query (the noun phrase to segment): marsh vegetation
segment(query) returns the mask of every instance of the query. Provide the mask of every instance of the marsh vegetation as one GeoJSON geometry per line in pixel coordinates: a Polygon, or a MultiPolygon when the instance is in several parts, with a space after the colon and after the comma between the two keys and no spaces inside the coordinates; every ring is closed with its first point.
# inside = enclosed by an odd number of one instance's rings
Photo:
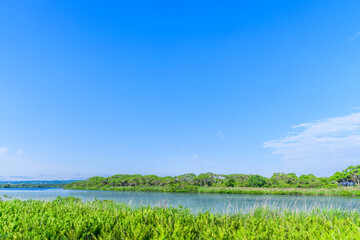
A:
{"type": "Polygon", "coordinates": [[[249,212],[230,215],[224,214],[212,214],[208,212],[195,214],[191,213],[188,209],[167,207],[143,207],[133,208],[124,204],[119,204],[109,201],[82,202],[78,198],[69,197],[47,202],[41,201],[23,201],[17,200],[0,202],[0,221],[3,225],[0,229],[0,237],[8,239],[358,239],[360,235],[360,216],[358,212],[332,209],[328,210],[314,209],[310,211],[284,211],[272,210],[265,207],[256,208],[249,212]]]}

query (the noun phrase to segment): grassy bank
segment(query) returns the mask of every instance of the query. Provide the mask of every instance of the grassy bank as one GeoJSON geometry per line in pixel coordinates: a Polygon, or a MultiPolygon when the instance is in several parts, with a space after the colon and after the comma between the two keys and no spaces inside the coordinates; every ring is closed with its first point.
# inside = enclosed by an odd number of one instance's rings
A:
{"type": "Polygon", "coordinates": [[[158,187],[156,186],[152,187],[148,186],[122,187],[113,187],[107,186],[97,187],[65,186],[66,189],[85,190],[99,190],[122,191],[136,191],[159,192],[181,192],[204,193],[212,193],[235,194],[246,194],[269,195],[303,195],[326,196],[360,196],[360,187],[343,187],[326,189],[304,188],[258,188],[236,187],[202,187],[187,189],[176,189],[164,187],[158,187]]]}
{"type": "Polygon", "coordinates": [[[217,187],[212,188],[199,188],[198,191],[200,193],[225,193],[244,194],[248,194],[271,195],[304,195],[325,196],[360,196],[360,189],[357,187],[347,187],[326,189],[304,188],[245,188],[241,188],[217,187]]]}
{"type": "Polygon", "coordinates": [[[157,208],[143,207],[134,209],[127,206],[105,201],[99,201],[82,203],[76,199],[58,199],[52,202],[32,201],[20,201],[20,200],[0,202],[0,220],[1,224],[0,239],[360,239],[360,213],[332,210],[315,210],[308,212],[274,211],[263,208],[256,209],[250,213],[233,215],[215,215],[208,213],[191,214],[187,209],[165,208],[157,208]]]}

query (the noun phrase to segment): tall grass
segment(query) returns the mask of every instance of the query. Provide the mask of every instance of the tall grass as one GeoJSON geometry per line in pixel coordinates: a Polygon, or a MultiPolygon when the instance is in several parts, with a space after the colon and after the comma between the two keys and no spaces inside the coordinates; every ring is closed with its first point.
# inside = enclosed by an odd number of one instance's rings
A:
{"type": "Polygon", "coordinates": [[[198,189],[198,193],[227,193],[248,194],[271,195],[298,195],[311,196],[309,195],[318,196],[360,196],[360,187],[350,187],[328,188],[258,188],[236,187],[231,188],[227,187],[202,187],[198,189]]]}
{"type": "Polygon", "coordinates": [[[269,195],[298,195],[311,196],[309,195],[318,196],[360,196],[360,187],[350,187],[328,188],[260,188],[238,187],[199,187],[195,190],[187,191],[185,188],[180,191],[172,191],[165,187],[153,186],[140,186],[114,187],[109,186],[97,187],[79,187],[73,186],[71,187],[65,187],[66,189],[83,190],[98,190],[121,191],[132,191],[155,192],[181,192],[204,193],[213,193],[236,194],[246,194],[269,195]]]}
{"type": "Polygon", "coordinates": [[[0,202],[0,239],[360,239],[360,216],[358,212],[314,209],[309,211],[281,211],[271,210],[265,207],[256,208],[249,212],[240,214],[230,215],[212,214],[208,212],[195,214],[186,209],[159,207],[145,207],[133,208],[123,204],[119,204],[107,201],[82,202],[78,199],[72,198],[59,198],[51,202],[37,201],[24,201],[16,200],[0,202]]]}

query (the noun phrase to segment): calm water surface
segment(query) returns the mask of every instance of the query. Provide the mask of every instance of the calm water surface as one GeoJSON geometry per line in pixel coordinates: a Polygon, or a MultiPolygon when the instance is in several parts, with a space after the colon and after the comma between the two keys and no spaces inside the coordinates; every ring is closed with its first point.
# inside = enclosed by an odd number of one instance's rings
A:
{"type": "Polygon", "coordinates": [[[179,205],[186,208],[190,208],[192,212],[199,212],[209,211],[215,213],[230,213],[245,212],[260,206],[267,206],[274,209],[309,210],[313,208],[331,208],[353,210],[360,211],[360,198],[338,197],[299,196],[261,195],[222,194],[206,194],[184,193],[141,192],[100,191],[76,190],[54,189],[42,189],[35,188],[31,189],[0,189],[0,196],[6,195],[13,199],[30,200],[28,199],[43,200],[52,200],[59,196],[63,197],[72,196],[80,198],[84,201],[92,201],[96,199],[103,200],[113,200],[117,202],[127,203],[133,206],[149,205],[154,206],[171,206],[178,207],[179,205]]]}

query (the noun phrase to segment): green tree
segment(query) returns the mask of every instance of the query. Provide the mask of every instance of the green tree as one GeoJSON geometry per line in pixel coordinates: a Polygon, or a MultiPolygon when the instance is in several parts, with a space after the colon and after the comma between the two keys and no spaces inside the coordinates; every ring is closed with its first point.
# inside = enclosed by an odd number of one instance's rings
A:
{"type": "Polygon", "coordinates": [[[267,181],[269,186],[274,187],[284,188],[287,187],[294,187],[292,188],[298,187],[298,178],[295,173],[288,173],[290,174],[282,173],[274,173],[272,177],[267,181]]]}
{"type": "Polygon", "coordinates": [[[225,183],[226,186],[229,187],[234,187],[236,183],[234,178],[228,178],[225,183]]]}
{"type": "Polygon", "coordinates": [[[219,177],[219,175],[209,172],[208,173],[204,173],[200,174],[195,178],[194,179],[197,185],[200,186],[211,186],[218,181],[219,177]]]}
{"type": "Polygon", "coordinates": [[[338,185],[340,185],[341,182],[347,179],[347,174],[343,172],[336,172],[334,175],[329,178],[331,180],[338,185]]]}
{"type": "Polygon", "coordinates": [[[196,177],[196,174],[192,173],[190,173],[186,174],[180,175],[176,177],[176,180],[182,182],[186,182],[190,184],[194,184],[194,181],[196,177]]]}
{"type": "Polygon", "coordinates": [[[252,175],[248,178],[247,182],[247,186],[250,187],[261,187],[265,186],[266,182],[266,178],[262,176],[258,175],[252,175]]]}
{"type": "Polygon", "coordinates": [[[305,188],[318,188],[323,187],[325,186],[323,182],[318,178],[312,174],[307,174],[309,175],[301,175],[298,179],[298,187],[305,188]]]}
{"type": "Polygon", "coordinates": [[[355,165],[357,166],[350,166],[342,172],[346,174],[347,179],[351,180],[352,181],[357,185],[359,186],[360,178],[360,165],[355,165]]]}

